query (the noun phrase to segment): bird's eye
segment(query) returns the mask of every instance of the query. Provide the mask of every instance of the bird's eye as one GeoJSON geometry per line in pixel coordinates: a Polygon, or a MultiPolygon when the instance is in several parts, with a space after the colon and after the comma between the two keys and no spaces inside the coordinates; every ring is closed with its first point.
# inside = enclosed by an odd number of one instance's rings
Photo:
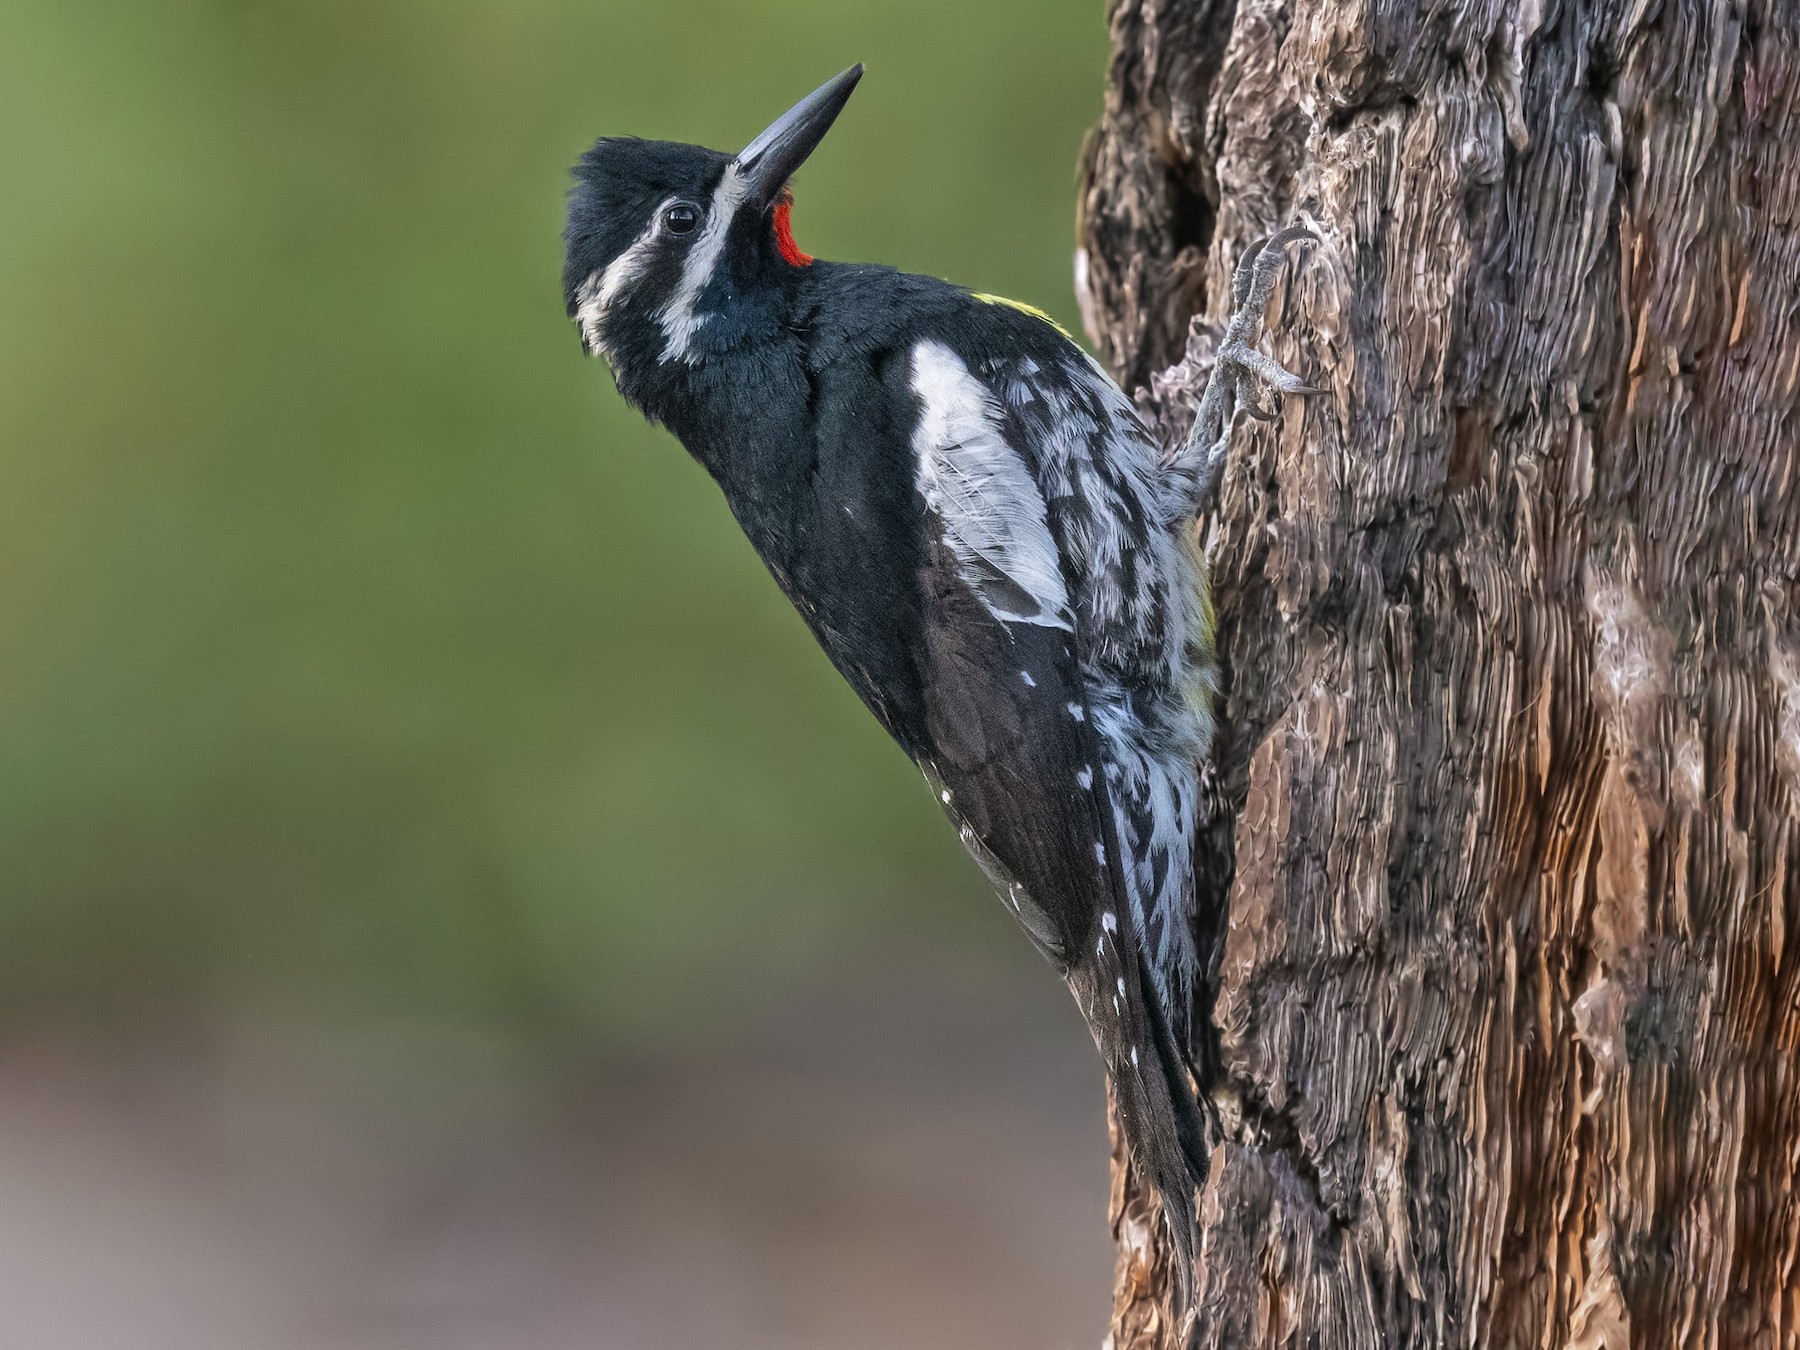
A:
{"type": "Polygon", "coordinates": [[[701,218],[699,210],[695,206],[685,203],[676,203],[666,208],[663,213],[663,224],[668,233],[677,237],[689,235],[698,227],[701,218]]]}

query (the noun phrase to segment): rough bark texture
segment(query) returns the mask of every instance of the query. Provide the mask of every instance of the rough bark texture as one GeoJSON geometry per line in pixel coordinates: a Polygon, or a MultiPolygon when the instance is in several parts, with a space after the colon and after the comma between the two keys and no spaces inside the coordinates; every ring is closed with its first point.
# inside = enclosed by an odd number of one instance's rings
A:
{"type": "MultiPolygon", "coordinates": [[[[1800,4],[1792,0],[1297,0],[1112,0],[1112,82],[1082,189],[1083,309],[1102,355],[1171,435],[1184,425],[1240,249],[1295,219],[1325,240],[1277,293],[1264,348],[1330,394],[1236,429],[1217,527],[1215,586],[1228,675],[1214,851],[1235,873],[1216,945],[1211,1014],[1228,1125],[1200,1206],[1200,1346],[1767,1346],[1800,1344],[1800,256],[1800,4]]],[[[1175,1346],[1163,1303],[1168,1273],[1146,1200],[1117,1166],[1115,1350],[1175,1346]]]]}

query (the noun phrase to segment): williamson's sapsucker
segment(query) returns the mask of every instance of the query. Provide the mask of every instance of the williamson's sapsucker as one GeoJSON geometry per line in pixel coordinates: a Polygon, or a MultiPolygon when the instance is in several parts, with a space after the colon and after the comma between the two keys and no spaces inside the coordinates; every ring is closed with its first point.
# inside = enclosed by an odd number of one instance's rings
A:
{"type": "Polygon", "coordinates": [[[882,266],[813,261],[792,240],[788,181],[839,115],[861,74],[860,65],[820,87],[735,156],[687,144],[604,137],[577,164],[566,233],[565,301],[588,351],[605,357],[626,400],[672,432],[716,480],[739,524],[840,672],[927,778],[961,837],[1034,943],[1067,980],[1104,1059],[1134,1162],[1157,1191],[1189,1287],[1195,1190],[1204,1177],[1206,1134],[1189,1061],[1197,970],[1193,846],[1202,770],[1211,748],[1217,675],[1205,566],[1194,524],[1224,454],[1227,398],[1260,410],[1259,385],[1292,394],[1306,387],[1248,345],[1289,231],[1245,258],[1234,319],[1194,436],[1173,455],[1161,450],[1115,382],[1055,324],[1029,307],[882,266]]]}

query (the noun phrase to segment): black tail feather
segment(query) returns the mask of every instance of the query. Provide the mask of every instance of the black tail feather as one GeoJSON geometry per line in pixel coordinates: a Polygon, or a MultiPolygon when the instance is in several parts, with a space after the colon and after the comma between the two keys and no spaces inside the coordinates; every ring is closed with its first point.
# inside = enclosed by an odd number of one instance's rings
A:
{"type": "Polygon", "coordinates": [[[1194,1285],[1195,1195],[1206,1174],[1205,1128],[1186,1068],[1180,1061],[1167,1027],[1151,998],[1110,959],[1112,944],[1102,943],[1094,958],[1067,972],[1069,982],[1108,1068],[1120,1123],[1135,1169],[1158,1194],[1171,1247],[1178,1316],[1192,1306],[1194,1285]]]}
{"type": "Polygon", "coordinates": [[[1144,989],[1143,996],[1146,1017],[1169,1092],[1179,1144],[1197,1185],[1204,1183],[1210,1164],[1209,1136],[1216,1136],[1217,1130],[1208,1130],[1209,1112],[1195,1092],[1194,1081],[1186,1058],[1177,1046],[1173,1033],[1152,990],[1144,989]]]}

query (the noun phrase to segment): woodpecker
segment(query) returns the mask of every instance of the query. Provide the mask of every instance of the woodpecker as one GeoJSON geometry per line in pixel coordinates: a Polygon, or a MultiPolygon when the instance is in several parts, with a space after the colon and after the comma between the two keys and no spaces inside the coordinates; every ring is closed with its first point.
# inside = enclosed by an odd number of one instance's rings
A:
{"type": "Polygon", "coordinates": [[[1025,305],[882,266],[814,261],[792,236],[790,179],[837,119],[863,73],[860,64],[819,87],[735,155],[688,144],[603,137],[576,164],[566,229],[565,302],[587,352],[604,357],[625,400],[673,434],[717,482],[736,520],[841,674],[923,774],[1005,905],[1068,983],[1104,1060],[1133,1162],[1161,1199],[1184,1297],[1191,1291],[1194,1196],[1206,1170],[1206,1119],[1190,1066],[1197,968],[1193,850],[1202,774],[1212,747],[1218,668],[1197,520],[1219,475],[1233,403],[1266,417],[1260,394],[1314,392],[1250,345],[1292,229],[1247,254],[1237,276],[1237,305],[1192,436],[1165,455],[1116,383],[1046,315],[1025,305]]]}

